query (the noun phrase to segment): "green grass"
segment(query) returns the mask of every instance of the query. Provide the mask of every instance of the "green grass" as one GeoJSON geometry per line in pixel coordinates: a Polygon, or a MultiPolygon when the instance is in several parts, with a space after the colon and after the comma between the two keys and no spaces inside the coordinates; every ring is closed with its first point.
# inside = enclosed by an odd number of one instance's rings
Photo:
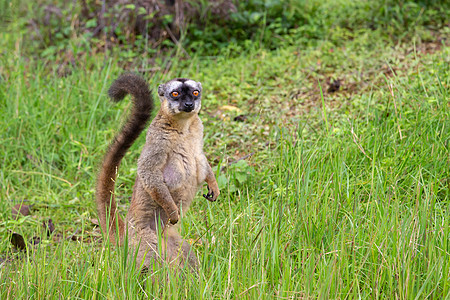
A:
{"type": "MultiPolygon", "coordinates": [[[[101,243],[100,234],[90,220],[96,217],[93,199],[96,172],[103,154],[125,116],[129,100],[114,106],[107,100],[106,91],[110,83],[122,71],[115,60],[89,57],[66,77],[59,77],[48,61],[38,61],[25,57],[11,35],[0,44],[11,51],[0,55],[0,181],[0,298],[82,298],[238,299],[295,298],[447,299],[450,294],[450,158],[449,47],[441,43],[431,44],[441,47],[429,53],[419,41],[395,44],[377,31],[363,31],[349,39],[324,40],[309,49],[290,44],[273,51],[253,46],[241,55],[231,54],[214,58],[193,56],[190,61],[173,60],[168,71],[146,75],[151,87],[174,76],[194,77],[202,82],[205,89],[202,116],[205,126],[205,152],[217,170],[222,192],[218,203],[210,203],[199,196],[180,224],[182,236],[194,243],[201,262],[198,275],[182,270],[176,273],[164,267],[142,276],[123,251],[101,243]],[[41,244],[29,247],[26,253],[18,253],[10,244],[10,231],[20,233],[27,240],[39,235],[41,244]],[[12,218],[11,207],[25,199],[34,205],[31,216],[12,218]],[[57,231],[49,239],[43,231],[42,221],[53,219],[57,231]],[[342,80],[342,90],[329,94],[327,81],[342,80]],[[243,114],[247,119],[243,122],[233,121],[234,117],[243,114]],[[243,161],[235,161],[247,154],[253,154],[243,161]]],[[[136,170],[136,161],[144,141],[142,135],[125,158],[120,170],[117,193],[122,213],[126,211],[136,170]]],[[[168,63],[162,58],[161,69],[168,63]]]]}

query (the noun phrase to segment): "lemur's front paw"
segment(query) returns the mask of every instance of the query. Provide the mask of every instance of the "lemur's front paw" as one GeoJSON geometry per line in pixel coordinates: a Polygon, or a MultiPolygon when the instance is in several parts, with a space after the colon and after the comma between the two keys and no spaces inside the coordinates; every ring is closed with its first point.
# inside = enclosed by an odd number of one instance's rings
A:
{"type": "Polygon", "coordinates": [[[177,223],[179,220],[179,216],[178,211],[173,211],[167,216],[169,217],[168,222],[173,225],[177,223]]]}
{"type": "Polygon", "coordinates": [[[212,202],[216,201],[220,193],[219,189],[217,188],[213,189],[209,187],[209,185],[206,187],[208,188],[208,192],[207,194],[203,194],[203,197],[208,200],[212,202]]]}

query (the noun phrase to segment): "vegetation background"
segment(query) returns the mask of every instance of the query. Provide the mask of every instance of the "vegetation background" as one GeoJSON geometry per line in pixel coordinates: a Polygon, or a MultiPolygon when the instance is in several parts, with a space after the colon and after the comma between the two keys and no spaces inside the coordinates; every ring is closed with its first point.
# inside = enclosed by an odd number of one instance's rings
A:
{"type": "MultiPolygon", "coordinates": [[[[257,0],[241,1],[168,0],[128,1],[0,0],[0,299],[106,298],[111,299],[155,298],[298,299],[303,298],[450,299],[450,167],[449,39],[450,1],[373,0],[300,1],[257,0]],[[126,254],[126,249],[109,247],[97,226],[93,195],[97,168],[108,145],[124,119],[130,102],[112,105],[105,94],[111,82],[125,70],[142,73],[152,86],[176,76],[191,77],[201,81],[205,89],[201,116],[205,125],[205,151],[215,170],[222,192],[219,203],[209,203],[199,196],[180,224],[181,234],[193,244],[202,264],[196,275],[186,270],[175,272],[164,267],[143,275],[126,254]]],[[[136,170],[136,161],[145,138],[141,136],[124,160],[119,172],[117,193],[123,215],[126,211],[136,170]]]]}

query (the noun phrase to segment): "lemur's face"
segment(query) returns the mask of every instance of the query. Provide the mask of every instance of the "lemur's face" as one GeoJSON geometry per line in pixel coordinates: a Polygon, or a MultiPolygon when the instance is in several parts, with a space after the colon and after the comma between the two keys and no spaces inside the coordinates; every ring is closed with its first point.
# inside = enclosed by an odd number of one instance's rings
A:
{"type": "Polygon", "coordinates": [[[190,79],[181,78],[177,78],[170,81],[165,84],[161,84],[158,88],[158,94],[162,102],[162,107],[172,114],[176,115],[181,114],[185,114],[189,115],[198,113],[201,107],[201,94],[202,88],[201,83],[190,79]]]}

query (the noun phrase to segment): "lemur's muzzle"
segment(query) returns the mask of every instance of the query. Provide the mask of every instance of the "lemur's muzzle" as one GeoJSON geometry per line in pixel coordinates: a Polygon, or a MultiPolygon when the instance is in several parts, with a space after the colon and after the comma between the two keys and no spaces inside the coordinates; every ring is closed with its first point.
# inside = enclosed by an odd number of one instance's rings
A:
{"type": "Polygon", "coordinates": [[[194,110],[194,103],[192,102],[186,102],[183,104],[182,111],[186,112],[190,112],[194,110]]]}

